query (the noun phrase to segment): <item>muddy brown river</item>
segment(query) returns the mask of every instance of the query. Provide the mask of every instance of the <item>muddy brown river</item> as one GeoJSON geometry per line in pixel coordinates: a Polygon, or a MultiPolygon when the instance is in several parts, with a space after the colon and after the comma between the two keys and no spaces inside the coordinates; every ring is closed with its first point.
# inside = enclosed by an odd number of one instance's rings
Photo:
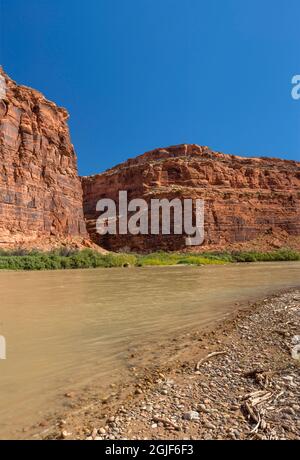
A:
{"type": "Polygon", "coordinates": [[[0,272],[0,335],[5,338],[7,351],[6,360],[0,360],[0,438],[22,437],[22,427],[32,424],[47,414],[60,409],[63,394],[70,389],[79,389],[95,380],[108,384],[115,375],[125,370],[128,365],[128,350],[144,347],[150,348],[179,333],[195,330],[223,319],[237,308],[236,303],[241,304],[257,300],[282,289],[300,286],[300,263],[296,262],[194,267],[162,267],[130,269],[104,269],[44,272],[0,272]]]}

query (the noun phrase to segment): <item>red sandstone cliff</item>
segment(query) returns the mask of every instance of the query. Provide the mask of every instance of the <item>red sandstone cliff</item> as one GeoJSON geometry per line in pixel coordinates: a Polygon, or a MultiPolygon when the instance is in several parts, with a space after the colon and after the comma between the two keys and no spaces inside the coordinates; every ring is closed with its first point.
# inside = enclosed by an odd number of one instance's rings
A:
{"type": "Polygon", "coordinates": [[[39,92],[27,87],[18,85],[7,76],[0,67],[0,73],[6,84],[6,94],[0,98],[0,247],[40,245],[46,244],[51,245],[70,239],[79,240],[87,236],[82,207],[82,190],[77,171],[76,155],[70,141],[69,132],[67,124],[68,114],[65,109],[57,107],[54,103],[49,101],[39,92]]]}
{"type": "Polygon", "coordinates": [[[95,231],[95,223],[97,218],[96,203],[101,198],[117,199],[119,190],[128,190],[128,199],[143,198],[148,202],[153,198],[200,198],[205,200],[205,242],[201,248],[251,248],[266,249],[285,246],[300,248],[300,164],[296,162],[265,158],[245,158],[213,152],[208,148],[195,145],[184,145],[154,150],[115,167],[102,174],[82,178],[82,185],[78,176],[74,149],[70,141],[66,110],[58,107],[37,91],[16,84],[0,69],[0,80],[5,81],[5,93],[0,89],[0,247],[14,247],[18,246],[47,248],[62,244],[79,246],[91,244],[86,231],[85,218],[91,239],[108,249],[119,250],[153,251],[158,249],[173,250],[185,250],[185,236],[108,235],[101,238],[95,231]],[[82,186],[84,193],[84,216],[82,206],[82,186]]]}
{"type": "Polygon", "coordinates": [[[148,202],[153,198],[200,198],[205,200],[205,241],[201,248],[220,249],[239,249],[246,248],[269,249],[286,246],[300,248],[300,163],[270,158],[246,158],[214,152],[208,148],[195,145],[182,145],[163,149],[158,149],[139,156],[98,175],[82,178],[84,197],[84,211],[88,230],[92,239],[107,249],[118,250],[152,251],[160,249],[171,250],[183,250],[185,246],[185,236],[147,236],[107,235],[100,237],[95,230],[95,224],[99,213],[96,212],[96,202],[102,198],[111,198],[117,200],[119,190],[128,190],[128,199],[143,198],[148,202]]]}

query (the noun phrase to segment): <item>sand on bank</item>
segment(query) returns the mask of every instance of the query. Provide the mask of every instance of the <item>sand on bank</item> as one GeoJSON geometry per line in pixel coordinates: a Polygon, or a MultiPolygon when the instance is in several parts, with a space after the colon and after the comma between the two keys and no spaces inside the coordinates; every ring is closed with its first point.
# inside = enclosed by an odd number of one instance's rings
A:
{"type": "Polygon", "coordinates": [[[97,398],[96,388],[93,395],[68,396],[74,399],[72,407],[55,419],[48,420],[34,437],[48,439],[185,439],[300,439],[300,363],[298,357],[300,326],[300,288],[273,296],[251,305],[218,324],[213,330],[201,331],[176,338],[162,349],[165,364],[152,362],[146,367],[139,368],[136,361],[131,367],[132,377],[126,382],[112,386],[107,398],[97,398]]]}

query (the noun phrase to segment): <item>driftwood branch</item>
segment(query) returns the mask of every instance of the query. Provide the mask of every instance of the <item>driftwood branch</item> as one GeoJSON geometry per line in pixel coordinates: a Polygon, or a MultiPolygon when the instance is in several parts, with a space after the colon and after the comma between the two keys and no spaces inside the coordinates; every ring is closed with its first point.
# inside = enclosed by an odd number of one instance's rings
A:
{"type": "Polygon", "coordinates": [[[157,423],[162,423],[166,426],[170,426],[177,430],[181,429],[180,428],[179,426],[170,420],[169,419],[165,419],[160,417],[153,417],[153,421],[157,423]]]}
{"type": "Polygon", "coordinates": [[[256,391],[245,395],[244,402],[242,406],[243,411],[248,419],[256,423],[255,427],[251,431],[251,433],[257,433],[259,428],[265,429],[267,425],[262,416],[265,412],[265,410],[259,409],[260,405],[271,399],[274,395],[270,392],[260,391],[256,391]]]}
{"type": "Polygon", "coordinates": [[[213,357],[226,354],[225,350],[220,352],[214,352],[210,354],[203,358],[199,361],[198,362],[195,367],[195,370],[198,371],[203,363],[207,361],[213,357]]]}

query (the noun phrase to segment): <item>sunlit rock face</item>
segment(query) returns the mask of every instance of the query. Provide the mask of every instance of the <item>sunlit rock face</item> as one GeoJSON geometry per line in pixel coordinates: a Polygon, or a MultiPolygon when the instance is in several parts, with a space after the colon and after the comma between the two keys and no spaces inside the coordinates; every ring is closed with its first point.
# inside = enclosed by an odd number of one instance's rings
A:
{"type": "Polygon", "coordinates": [[[153,150],[119,165],[101,174],[79,179],[75,152],[71,143],[67,124],[68,114],[66,110],[49,101],[39,92],[30,88],[18,85],[0,69],[0,247],[17,247],[21,246],[50,248],[61,243],[90,246],[90,237],[95,243],[111,250],[148,252],[158,250],[186,250],[186,235],[107,235],[100,237],[96,230],[96,221],[99,215],[96,211],[96,202],[102,198],[111,198],[117,201],[119,191],[124,190],[128,192],[128,199],[141,198],[150,203],[153,198],[201,199],[205,200],[205,238],[202,246],[189,248],[194,251],[205,249],[270,249],[289,246],[300,249],[300,208],[300,163],[268,158],[245,158],[214,152],[208,148],[195,145],[183,145],[153,150]]]}
{"type": "Polygon", "coordinates": [[[106,198],[118,199],[118,191],[123,190],[128,191],[128,199],[143,198],[149,203],[152,198],[189,198],[205,200],[205,240],[201,247],[192,247],[191,250],[214,249],[271,249],[288,246],[300,248],[300,163],[270,158],[246,158],[214,152],[208,148],[195,145],[181,145],[173,147],[158,149],[129,160],[101,174],[82,178],[85,217],[88,231],[93,241],[111,250],[127,250],[145,252],[160,250],[186,250],[186,236],[170,235],[111,235],[99,236],[96,231],[96,220],[100,213],[96,213],[96,204],[99,199],[106,198]]]}
{"type": "Polygon", "coordinates": [[[82,207],[82,189],[77,170],[77,162],[74,149],[71,143],[67,124],[68,114],[66,110],[47,100],[40,92],[24,86],[19,86],[4,73],[1,68],[0,73],[2,84],[2,91],[0,99],[0,247],[7,247],[38,243],[49,239],[65,241],[65,238],[83,238],[87,236],[82,207]],[[3,81],[5,81],[5,90],[3,93],[3,81]]]}

